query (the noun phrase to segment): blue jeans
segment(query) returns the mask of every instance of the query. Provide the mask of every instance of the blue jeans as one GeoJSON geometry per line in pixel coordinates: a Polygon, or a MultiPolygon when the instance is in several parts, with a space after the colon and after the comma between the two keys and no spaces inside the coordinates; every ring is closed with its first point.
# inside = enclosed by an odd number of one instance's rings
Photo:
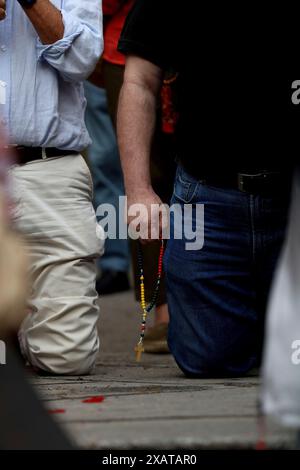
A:
{"type": "MultiPolygon", "coordinates": [[[[97,87],[89,82],[85,82],[85,94],[87,101],[86,119],[86,124],[92,140],[92,143],[88,150],[88,155],[94,186],[94,205],[96,210],[99,205],[103,203],[110,203],[115,207],[118,216],[119,204],[119,196],[124,195],[123,179],[118,149],[115,132],[108,110],[106,91],[102,88],[97,87]]],[[[98,260],[99,265],[102,270],[113,270],[127,272],[129,268],[129,245],[127,240],[120,239],[112,240],[107,238],[105,245],[105,254],[98,260]]]]}
{"type": "MultiPolygon", "coordinates": [[[[172,202],[182,206],[186,203],[192,204],[194,209],[196,204],[204,204],[204,247],[197,251],[187,251],[185,247],[186,239],[170,239],[167,245],[164,261],[166,277],[168,303],[170,312],[169,347],[180,368],[189,376],[240,376],[260,363],[263,338],[265,308],[272,277],[284,236],[290,195],[284,193],[273,197],[254,196],[237,190],[211,187],[203,184],[188,174],[180,166],[177,171],[172,202]]],[[[171,216],[171,227],[173,230],[174,220],[171,216]]]]}

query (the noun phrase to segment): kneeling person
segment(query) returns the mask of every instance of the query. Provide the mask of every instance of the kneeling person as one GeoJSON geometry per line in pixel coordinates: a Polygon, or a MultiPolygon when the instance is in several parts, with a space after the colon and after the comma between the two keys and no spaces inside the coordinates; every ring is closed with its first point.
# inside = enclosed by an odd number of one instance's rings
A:
{"type": "Polygon", "coordinates": [[[90,139],[84,124],[85,101],[81,82],[91,73],[102,51],[101,9],[98,0],[65,0],[60,11],[61,2],[45,0],[21,0],[1,5],[6,11],[0,23],[0,42],[8,47],[0,54],[0,79],[5,90],[2,94],[1,114],[19,163],[11,169],[15,198],[15,221],[27,240],[31,257],[32,295],[27,315],[20,332],[21,349],[28,362],[38,369],[55,374],[86,374],[93,368],[99,345],[97,326],[98,315],[97,296],[95,289],[95,258],[102,252],[102,242],[96,237],[96,219],[92,204],[92,182],[88,168],[80,152],[89,145],[90,139]]]}
{"type": "MultiPolygon", "coordinates": [[[[164,261],[170,314],[169,347],[181,369],[189,376],[242,375],[260,363],[263,336],[265,307],[272,277],[284,235],[288,209],[291,172],[286,159],[284,163],[276,163],[275,152],[288,153],[287,140],[283,134],[285,117],[277,103],[267,102],[263,84],[271,81],[260,78],[269,72],[263,69],[263,47],[252,40],[253,26],[249,18],[249,32],[244,20],[251,13],[241,12],[241,21],[236,22],[236,15],[227,4],[223,12],[213,4],[212,11],[194,15],[178,0],[138,0],[128,18],[119,43],[119,50],[127,55],[125,76],[119,107],[119,141],[129,206],[136,203],[143,204],[149,209],[159,201],[151,186],[149,162],[158,97],[164,70],[169,70],[177,73],[177,101],[179,116],[176,133],[178,166],[172,202],[183,208],[189,204],[193,210],[190,222],[183,213],[182,223],[196,225],[196,205],[204,204],[204,247],[197,250],[186,250],[186,238],[177,239],[171,231],[171,238],[168,242],[164,261]],[[247,107],[241,98],[247,89],[247,107]],[[238,24],[244,24],[243,32],[237,30],[238,24]],[[241,43],[245,54],[240,55],[241,43]],[[243,77],[241,84],[236,77],[243,77]],[[251,50],[247,48],[250,40],[251,50]]],[[[269,91],[270,97],[278,96],[269,91]]],[[[175,222],[171,217],[171,229],[175,222]]]]}

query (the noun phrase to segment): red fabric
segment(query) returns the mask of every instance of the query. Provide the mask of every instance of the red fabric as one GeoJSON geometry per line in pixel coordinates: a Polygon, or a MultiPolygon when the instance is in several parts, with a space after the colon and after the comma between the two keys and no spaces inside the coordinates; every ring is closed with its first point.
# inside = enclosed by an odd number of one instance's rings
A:
{"type": "Polygon", "coordinates": [[[179,115],[174,108],[174,99],[172,90],[171,85],[164,83],[161,89],[161,93],[162,123],[162,131],[167,134],[174,134],[179,115]]]}
{"type": "Polygon", "coordinates": [[[111,16],[115,14],[118,9],[119,9],[122,2],[122,0],[103,0],[102,5],[103,11],[103,15],[106,16],[111,16]]]}
{"type": "Polygon", "coordinates": [[[82,403],[100,403],[104,401],[105,397],[100,395],[101,396],[95,396],[88,398],[84,400],[82,400],[82,403]]]}
{"type": "Polygon", "coordinates": [[[119,1],[121,0],[103,0],[103,7],[104,15],[112,16],[107,21],[104,33],[104,49],[103,58],[107,61],[114,64],[121,65],[125,65],[125,59],[124,55],[117,51],[118,42],[127,16],[134,3],[135,0],[119,1]]]}

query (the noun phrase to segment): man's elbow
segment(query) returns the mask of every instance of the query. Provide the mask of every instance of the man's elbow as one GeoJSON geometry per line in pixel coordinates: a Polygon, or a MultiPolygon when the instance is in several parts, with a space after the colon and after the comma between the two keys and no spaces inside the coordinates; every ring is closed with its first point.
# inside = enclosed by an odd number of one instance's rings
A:
{"type": "Polygon", "coordinates": [[[146,92],[154,96],[157,96],[161,86],[162,74],[162,70],[150,62],[135,56],[130,56],[126,58],[126,63],[124,77],[124,87],[142,89],[146,92]]]}
{"type": "Polygon", "coordinates": [[[79,71],[81,76],[81,80],[84,80],[88,78],[92,73],[94,71],[97,64],[103,53],[104,48],[104,44],[103,40],[101,40],[97,47],[95,47],[92,51],[88,53],[87,58],[88,58],[88,62],[84,68],[83,66],[81,71],[79,71]]]}
{"type": "Polygon", "coordinates": [[[91,54],[89,72],[87,76],[88,76],[93,72],[97,64],[103,53],[104,49],[104,42],[102,38],[99,43],[97,48],[95,48],[91,54]]]}
{"type": "Polygon", "coordinates": [[[73,81],[81,82],[87,79],[91,75],[95,68],[103,52],[103,41],[97,48],[95,48],[92,50],[88,51],[86,55],[82,55],[77,61],[73,61],[72,65],[69,70],[65,69],[62,74],[66,80],[73,81]]]}

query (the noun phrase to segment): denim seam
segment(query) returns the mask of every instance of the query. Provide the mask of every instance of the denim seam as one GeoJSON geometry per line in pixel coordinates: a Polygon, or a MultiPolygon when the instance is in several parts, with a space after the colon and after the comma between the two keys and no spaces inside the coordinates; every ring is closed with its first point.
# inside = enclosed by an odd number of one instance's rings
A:
{"type": "Polygon", "coordinates": [[[179,183],[181,187],[184,187],[184,195],[179,195],[177,190],[176,192],[176,184],[175,184],[174,189],[174,193],[175,197],[184,203],[189,204],[187,203],[191,203],[194,197],[198,190],[199,184],[199,182],[195,183],[191,183],[183,182],[183,181],[179,179],[179,183]],[[194,184],[196,186],[193,188],[194,184]]]}
{"type": "Polygon", "coordinates": [[[255,220],[254,222],[255,217],[254,215],[255,209],[255,205],[254,196],[252,195],[250,195],[250,201],[249,199],[250,209],[250,217],[251,233],[252,253],[252,259],[254,263],[255,261],[256,252],[255,233],[255,220]]]}

